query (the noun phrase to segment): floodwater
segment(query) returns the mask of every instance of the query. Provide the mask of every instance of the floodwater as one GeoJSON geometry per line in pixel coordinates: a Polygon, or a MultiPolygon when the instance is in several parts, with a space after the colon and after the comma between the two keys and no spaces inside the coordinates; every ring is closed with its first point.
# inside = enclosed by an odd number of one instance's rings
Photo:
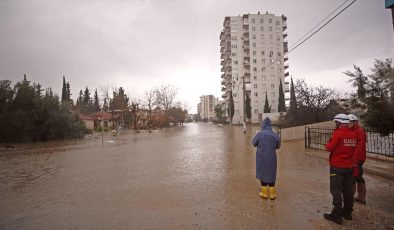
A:
{"type": "MultiPolygon", "coordinates": [[[[218,126],[206,123],[200,123],[149,132],[143,130],[139,133],[128,131],[119,136],[114,137],[108,134],[103,137],[97,135],[82,141],[55,142],[29,146],[15,150],[0,151],[0,229],[341,229],[342,227],[323,219],[322,214],[331,210],[331,197],[328,186],[328,164],[326,160],[304,151],[303,142],[284,142],[278,154],[277,198],[275,201],[263,200],[258,195],[260,188],[259,183],[255,178],[255,151],[250,142],[258,127],[249,127],[246,136],[242,132],[242,127],[218,126]]],[[[394,229],[394,182],[372,175],[366,175],[368,190],[368,206],[355,204],[354,209],[353,221],[345,221],[343,228],[348,229],[394,229]]]]}

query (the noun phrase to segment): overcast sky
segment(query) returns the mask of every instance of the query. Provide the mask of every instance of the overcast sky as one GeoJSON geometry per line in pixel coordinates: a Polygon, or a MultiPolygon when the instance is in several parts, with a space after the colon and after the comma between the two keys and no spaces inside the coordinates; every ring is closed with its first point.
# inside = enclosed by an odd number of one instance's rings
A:
{"type": "MultiPolygon", "coordinates": [[[[0,79],[10,79],[13,84],[23,79],[23,74],[27,74],[29,80],[51,88],[61,95],[62,79],[63,74],[70,83],[74,100],[78,95],[79,91],[87,86],[93,91],[104,86],[111,88],[122,86],[131,97],[142,97],[143,92],[165,84],[172,85],[178,89],[177,101],[189,103],[190,111],[195,114],[200,95],[212,94],[221,98],[220,34],[223,28],[224,17],[249,13],[253,14],[269,12],[278,15],[285,14],[288,18],[287,40],[290,46],[345,0],[228,0],[191,0],[71,1],[0,0],[0,79]]],[[[358,0],[352,6],[304,44],[289,54],[290,75],[295,79],[305,78],[308,84],[336,88],[345,93],[353,90],[342,72],[353,69],[352,64],[360,65],[367,73],[375,58],[394,58],[394,35],[390,10],[384,8],[384,0],[358,0]]]]}

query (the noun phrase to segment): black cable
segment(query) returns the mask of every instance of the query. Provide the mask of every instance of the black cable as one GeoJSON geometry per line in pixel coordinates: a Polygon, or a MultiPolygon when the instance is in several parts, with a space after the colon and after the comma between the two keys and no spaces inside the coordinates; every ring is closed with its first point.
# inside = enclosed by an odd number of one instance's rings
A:
{"type": "Polygon", "coordinates": [[[334,10],[328,15],[323,19],[316,25],[306,33],[303,36],[290,46],[291,47],[295,45],[299,42],[304,38],[311,32],[315,29],[321,24],[328,18],[332,15],[340,8],[346,3],[351,0],[346,0],[334,10]]]}
{"type": "Polygon", "coordinates": [[[353,0],[352,2],[340,11],[333,17],[321,26],[314,32],[298,44],[294,47],[292,48],[287,52],[282,55],[273,62],[268,65],[262,68],[264,68],[264,69],[269,67],[275,63],[277,61],[281,59],[285,56],[287,55],[302,44],[306,41],[323,28],[334,19],[338,16],[344,11],[348,8],[355,2],[358,0],[353,0]]]}

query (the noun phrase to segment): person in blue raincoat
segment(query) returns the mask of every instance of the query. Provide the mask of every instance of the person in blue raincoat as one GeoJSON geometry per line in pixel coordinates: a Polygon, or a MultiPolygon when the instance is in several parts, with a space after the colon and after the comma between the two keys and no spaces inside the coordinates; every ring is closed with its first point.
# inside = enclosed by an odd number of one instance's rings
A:
{"type": "Polygon", "coordinates": [[[275,187],[277,167],[277,162],[276,149],[280,149],[280,138],[276,133],[272,131],[272,126],[271,121],[267,116],[262,122],[261,127],[261,131],[257,132],[255,136],[252,141],[253,146],[257,147],[256,152],[256,178],[260,180],[261,188],[260,197],[267,199],[268,197],[268,187],[269,189],[269,196],[272,200],[276,198],[276,192],[275,187]]]}

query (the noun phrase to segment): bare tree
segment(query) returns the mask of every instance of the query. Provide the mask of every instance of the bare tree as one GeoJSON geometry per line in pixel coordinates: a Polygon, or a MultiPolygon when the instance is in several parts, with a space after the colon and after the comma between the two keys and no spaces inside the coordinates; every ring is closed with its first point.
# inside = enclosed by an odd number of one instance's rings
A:
{"type": "Polygon", "coordinates": [[[148,118],[148,127],[150,130],[154,116],[154,111],[156,107],[156,101],[155,97],[156,95],[154,90],[148,90],[150,91],[145,91],[143,101],[143,105],[145,108],[147,112],[148,118]]]}
{"type": "Polygon", "coordinates": [[[138,123],[141,117],[140,111],[140,107],[141,103],[139,99],[135,97],[131,99],[130,107],[131,115],[132,113],[133,126],[135,130],[138,130],[138,123]]]}
{"type": "Polygon", "coordinates": [[[168,85],[163,85],[159,87],[161,88],[155,89],[155,97],[157,105],[159,105],[163,110],[167,112],[173,106],[174,100],[177,94],[177,89],[172,86],[168,85]]]}
{"type": "Polygon", "coordinates": [[[313,116],[313,122],[318,122],[323,121],[328,119],[332,116],[330,112],[329,114],[327,110],[331,109],[334,104],[337,105],[337,100],[338,102],[340,98],[338,92],[332,89],[328,88],[324,88],[321,86],[315,87],[311,87],[307,85],[304,79],[297,80],[295,87],[295,90],[297,94],[297,101],[298,105],[304,109],[304,113],[309,113],[303,115],[308,116],[313,116]]]}

